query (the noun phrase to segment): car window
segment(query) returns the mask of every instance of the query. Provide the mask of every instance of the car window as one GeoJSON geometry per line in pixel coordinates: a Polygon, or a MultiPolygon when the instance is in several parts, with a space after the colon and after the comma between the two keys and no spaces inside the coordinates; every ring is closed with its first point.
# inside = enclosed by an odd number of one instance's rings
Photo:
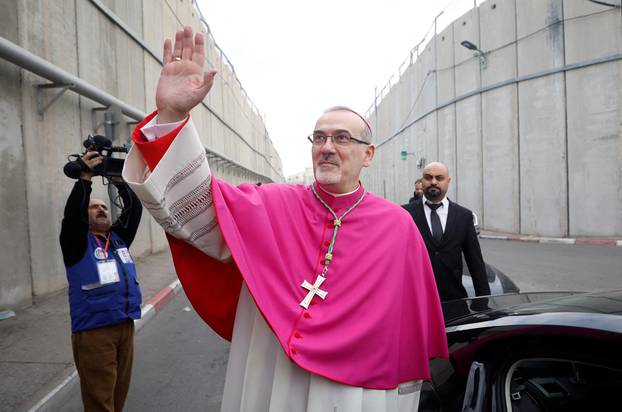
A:
{"type": "Polygon", "coordinates": [[[619,404],[619,397],[622,392],[622,370],[611,368],[606,365],[602,365],[563,359],[548,359],[539,358],[519,360],[510,367],[505,378],[505,389],[504,394],[506,410],[518,412],[562,411],[566,412],[581,411],[596,411],[605,410],[612,405],[619,404]]]}

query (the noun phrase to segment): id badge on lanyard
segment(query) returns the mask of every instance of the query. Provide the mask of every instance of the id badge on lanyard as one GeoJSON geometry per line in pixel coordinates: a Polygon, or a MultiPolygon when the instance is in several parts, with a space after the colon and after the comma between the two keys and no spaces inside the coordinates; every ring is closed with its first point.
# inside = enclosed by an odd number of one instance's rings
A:
{"type": "Polygon", "coordinates": [[[94,236],[99,247],[95,251],[95,256],[98,260],[96,261],[100,286],[118,282],[120,281],[117,265],[115,259],[108,259],[108,255],[107,251],[110,243],[110,233],[108,235],[105,246],[102,250],[101,243],[95,234],[94,236]]]}
{"type": "Polygon", "coordinates": [[[116,263],[115,259],[105,259],[107,260],[97,261],[97,267],[100,284],[103,285],[119,282],[120,281],[116,263]]]}

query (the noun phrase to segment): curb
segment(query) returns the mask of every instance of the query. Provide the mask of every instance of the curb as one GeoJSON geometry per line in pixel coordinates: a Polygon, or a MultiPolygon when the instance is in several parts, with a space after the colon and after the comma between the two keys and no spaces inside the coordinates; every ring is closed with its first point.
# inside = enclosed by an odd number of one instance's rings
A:
{"type": "Polygon", "coordinates": [[[481,234],[479,237],[483,239],[504,240],[537,243],[559,244],[580,245],[578,244],[593,245],[602,245],[622,247],[622,240],[610,239],[573,238],[536,237],[534,236],[506,235],[481,234]]]}
{"type": "MultiPolygon", "coordinates": [[[[147,324],[150,320],[154,318],[157,314],[174,296],[178,294],[181,289],[180,281],[178,279],[173,282],[159,291],[141,307],[141,319],[134,320],[135,330],[135,334],[147,324]]],[[[32,408],[28,409],[28,412],[40,412],[57,410],[57,408],[50,404],[57,398],[59,406],[63,404],[64,396],[67,396],[69,391],[67,389],[77,384],[78,376],[77,370],[73,367],[67,377],[58,385],[36,403],[32,408]]]]}
{"type": "Polygon", "coordinates": [[[135,333],[137,332],[157,314],[181,289],[180,281],[177,279],[169,285],[161,290],[145,303],[141,309],[141,318],[134,321],[135,327],[135,333]]]}

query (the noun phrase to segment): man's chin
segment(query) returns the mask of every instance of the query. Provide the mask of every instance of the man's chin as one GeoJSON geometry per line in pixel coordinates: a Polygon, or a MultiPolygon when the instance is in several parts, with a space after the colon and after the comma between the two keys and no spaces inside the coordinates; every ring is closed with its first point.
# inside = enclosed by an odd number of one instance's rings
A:
{"type": "Polygon", "coordinates": [[[319,172],[321,173],[317,173],[316,178],[317,182],[322,185],[326,186],[327,185],[333,185],[339,183],[340,181],[341,176],[339,174],[333,173],[327,173],[319,172]]]}
{"type": "Polygon", "coordinates": [[[91,225],[90,229],[95,231],[102,232],[106,232],[110,230],[111,225],[109,221],[105,221],[107,222],[97,222],[91,225]]]}

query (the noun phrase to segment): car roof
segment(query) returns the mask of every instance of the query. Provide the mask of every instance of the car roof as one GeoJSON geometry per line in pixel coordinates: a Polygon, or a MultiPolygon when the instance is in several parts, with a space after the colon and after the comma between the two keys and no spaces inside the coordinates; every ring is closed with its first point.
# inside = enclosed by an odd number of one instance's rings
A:
{"type": "Polygon", "coordinates": [[[459,325],[461,330],[466,325],[481,327],[506,325],[512,325],[520,323],[541,324],[556,324],[570,326],[582,326],[622,333],[622,289],[612,291],[587,293],[577,292],[550,292],[524,293],[482,297],[445,302],[443,308],[448,331],[455,330],[459,325]]]}

